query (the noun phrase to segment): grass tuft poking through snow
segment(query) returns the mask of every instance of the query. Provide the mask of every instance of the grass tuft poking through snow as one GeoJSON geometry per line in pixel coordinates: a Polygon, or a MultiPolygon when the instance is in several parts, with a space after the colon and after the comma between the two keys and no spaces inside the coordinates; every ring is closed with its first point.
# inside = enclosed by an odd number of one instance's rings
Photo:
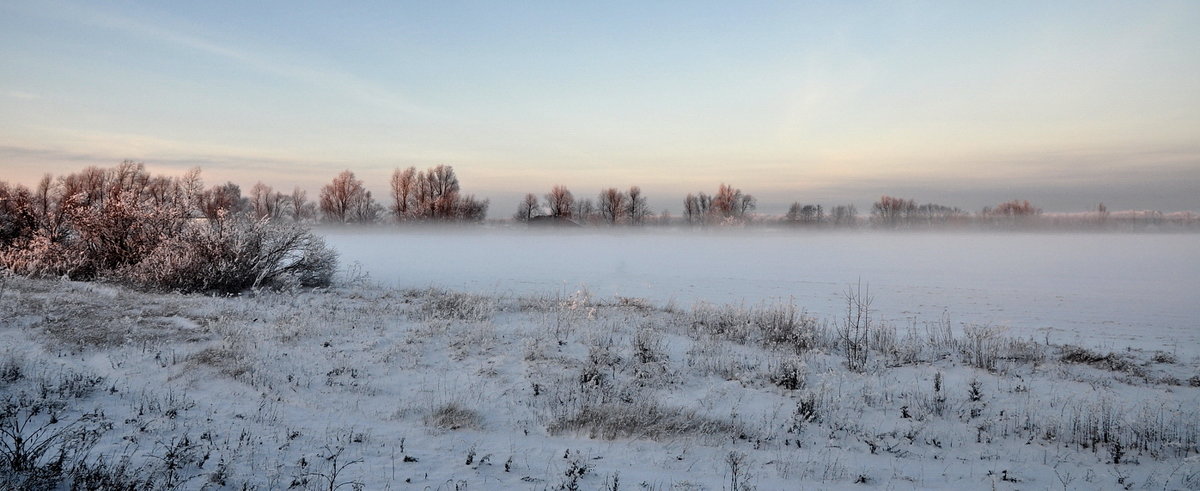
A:
{"type": "Polygon", "coordinates": [[[432,410],[425,420],[426,425],[442,430],[479,429],[483,428],[483,417],[479,412],[462,406],[458,403],[450,402],[439,405],[432,410]]]}

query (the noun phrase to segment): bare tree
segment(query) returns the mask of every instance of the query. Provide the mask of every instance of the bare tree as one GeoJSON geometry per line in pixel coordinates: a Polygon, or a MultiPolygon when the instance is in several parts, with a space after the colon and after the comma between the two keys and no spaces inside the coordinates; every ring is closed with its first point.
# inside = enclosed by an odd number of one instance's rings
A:
{"type": "Polygon", "coordinates": [[[239,214],[248,210],[250,206],[249,200],[241,196],[240,188],[236,183],[228,182],[222,185],[217,185],[201,194],[198,200],[198,206],[201,212],[206,218],[216,219],[222,216],[239,214]]]}
{"type": "Polygon", "coordinates": [[[258,219],[276,219],[282,216],[284,196],[280,193],[275,192],[272,187],[259,181],[251,188],[250,197],[250,202],[254,216],[258,219]]]}
{"type": "Polygon", "coordinates": [[[848,205],[843,205],[835,206],[831,211],[831,215],[834,225],[840,226],[851,225],[855,224],[857,217],[857,208],[852,204],[848,205]]]}
{"type": "Polygon", "coordinates": [[[702,206],[704,194],[701,192],[699,197],[690,193],[685,197],[684,204],[684,217],[689,224],[698,224],[703,222],[707,210],[702,206]]]}
{"type": "Polygon", "coordinates": [[[565,186],[559,185],[555,185],[552,189],[545,197],[547,204],[549,215],[556,218],[571,218],[572,206],[574,202],[574,198],[571,192],[565,186]]]}
{"type": "Polygon", "coordinates": [[[754,197],[730,186],[725,184],[721,184],[716,195],[710,196],[702,192],[695,195],[690,194],[685,198],[684,207],[685,217],[689,223],[696,224],[708,223],[715,221],[740,221],[745,220],[749,212],[755,208],[756,202],[754,197]]]}
{"type": "Polygon", "coordinates": [[[647,205],[647,200],[638,186],[631,186],[628,192],[628,201],[626,213],[631,224],[639,225],[644,224],[646,217],[651,214],[647,205]]]}
{"type": "Polygon", "coordinates": [[[575,201],[571,209],[571,216],[573,220],[582,224],[592,224],[597,223],[600,219],[599,213],[597,207],[591,199],[581,199],[575,201]]]}
{"type": "Polygon", "coordinates": [[[1002,203],[991,209],[987,214],[992,216],[1011,217],[1033,216],[1041,213],[1041,210],[1035,207],[1027,200],[1014,200],[1002,203]]]}
{"type": "Polygon", "coordinates": [[[984,208],[981,214],[982,218],[994,224],[1009,226],[1024,226],[1032,224],[1035,217],[1041,214],[1042,211],[1034,206],[1028,201],[1024,200],[1012,200],[1000,204],[993,208],[984,208]]]}
{"type": "Polygon", "coordinates": [[[740,190],[737,190],[736,198],[734,208],[734,213],[733,217],[740,219],[745,219],[756,207],[757,201],[752,195],[746,194],[742,194],[740,190]]]}
{"type": "Polygon", "coordinates": [[[967,213],[959,208],[931,203],[918,205],[914,212],[914,217],[918,218],[923,221],[928,225],[941,224],[945,224],[955,220],[966,219],[967,213]]]}
{"type": "Polygon", "coordinates": [[[737,204],[741,201],[740,190],[735,191],[732,187],[722,183],[712,201],[713,211],[717,214],[724,217],[729,217],[734,215],[737,204]]]}
{"type": "Polygon", "coordinates": [[[891,227],[895,227],[905,221],[916,213],[917,206],[914,200],[898,198],[885,195],[873,204],[871,213],[878,223],[891,227]]]}
{"type": "Polygon", "coordinates": [[[514,219],[521,222],[527,222],[531,219],[539,214],[540,210],[540,205],[537,196],[532,193],[527,193],[519,204],[516,212],[514,215],[514,219]]]}
{"type": "Polygon", "coordinates": [[[374,221],[378,214],[378,205],[374,203],[370,192],[366,190],[361,180],[357,179],[352,171],[346,170],[334,178],[332,182],[321,189],[320,198],[320,209],[326,221],[345,223],[358,223],[374,221]]]}
{"type": "Polygon", "coordinates": [[[59,221],[55,215],[53,205],[53,199],[51,195],[52,186],[53,182],[51,174],[47,173],[43,177],[39,182],[34,192],[34,207],[32,211],[39,225],[43,228],[49,230],[57,230],[59,221]]]}
{"type": "Polygon", "coordinates": [[[373,199],[371,191],[366,191],[363,198],[353,202],[353,206],[350,210],[351,221],[358,223],[372,223],[379,220],[383,208],[373,199]]]}
{"type": "Polygon", "coordinates": [[[600,216],[612,226],[620,222],[624,216],[626,211],[626,202],[627,196],[619,190],[615,188],[608,188],[600,192],[598,198],[598,205],[600,216]]]}
{"type": "Polygon", "coordinates": [[[673,219],[672,215],[669,210],[664,209],[661,213],[655,220],[656,224],[665,226],[671,224],[673,219]]]}
{"type": "Polygon", "coordinates": [[[311,218],[315,215],[314,204],[307,202],[307,195],[306,191],[297,186],[293,190],[287,201],[289,215],[294,222],[299,223],[307,219],[311,218]]]}
{"type": "Polygon", "coordinates": [[[466,222],[481,222],[485,220],[489,204],[488,200],[477,200],[474,195],[469,195],[464,197],[459,197],[455,202],[453,206],[454,213],[453,219],[466,222]]]}
{"type": "Polygon", "coordinates": [[[411,209],[415,195],[416,178],[417,172],[415,167],[410,167],[403,170],[397,168],[393,173],[391,179],[392,207],[391,212],[397,220],[405,220],[411,217],[411,209]]]}
{"type": "Polygon", "coordinates": [[[459,182],[452,166],[438,165],[417,175],[417,199],[420,217],[427,219],[448,219],[454,217],[459,191],[459,182]]]}
{"type": "Polygon", "coordinates": [[[790,206],[785,218],[785,222],[796,224],[803,224],[807,225],[818,224],[824,221],[824,211],[822,205],[802,205],[798,202],[794,202],[790,206]]]}

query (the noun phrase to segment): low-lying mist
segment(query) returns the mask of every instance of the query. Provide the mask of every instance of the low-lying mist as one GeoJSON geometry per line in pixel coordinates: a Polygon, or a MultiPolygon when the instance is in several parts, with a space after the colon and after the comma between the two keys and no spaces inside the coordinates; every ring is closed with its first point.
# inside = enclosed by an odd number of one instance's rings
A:
{"type": "Polygon", "coordinates": [[[320,229],[347,267],[358,269],[376,283],[407,288],[434,286],[491,294],[510,295],[587,290],[594,296],[641,297],[656,303],[686,306],[699,302],[755,304],[766,300],[794,298],[797,304],[819,314],[833,315],[845,310],[844,290],[861,282],[870,292],[878,319],[902,325],[932,321],[947,311],[955,324],[990,324],[1009,328],[1012,334],[1087,344],[1130,343],[1168,350],[1174,343],[1197,342],[1195,293],[1200,287],[1200,263],[1193,257],[1200,244],[1197,235],[837,232],[808,233],[785,230],[555,230],[453,228],[387,229],[320,229]]]}

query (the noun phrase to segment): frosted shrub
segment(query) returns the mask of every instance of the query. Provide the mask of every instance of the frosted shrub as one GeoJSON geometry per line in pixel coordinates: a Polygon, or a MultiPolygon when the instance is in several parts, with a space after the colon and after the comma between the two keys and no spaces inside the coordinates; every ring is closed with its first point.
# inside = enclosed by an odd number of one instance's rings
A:
{"type": "Polygon", "coordinates": [[[141,262],[118,271],[118,277],[143,288],[189,292],[237,293],[251,288],[316,287],[329,285],[336,266],[336,253],[326,247],[322,239],[300,226],[278,222],[218,219],[207,223],[193,223],[176,237],[163,242],[141,262]]]}
{"type": "Polygon", "coordinates": [[[15,274],[23,276],[50,276],[71,275],[77,271],[84,269],[87,262],[82,251],[70,249],[65,243],[52,241],[46,233],[38,232],[31,237],[19,240],[10,247],[0,252],[0,265],[8,268],[15,274]]]}
{"type": "Polygon", "coordinates": [[[420,308],[420,313],[428,319],[451,319],[480,322],[485,321],[492,318],[496,307],[490,298],[458,292],[454,292],[438,289],[429,289],[426,294],[425,302],[420,308]]]}
{"type": "Polygon", "coordinates": [[[802,311],[798,312],[794,304],[788,303],[783,305],[773,306],[763,306],[754,310],[752,317],[753,324],[761,334],[764,346],[776,347],[793,350],[797,353],[802,353],[815,347],[817,343],[816,319],[802,311]]]}
{"type": "Polygon", "coordinates": [[[797,309],[793,303],[763,304],[750,309],[734,305],[716,306],[700,302],[691,311],[691,328],[697,334],[717,337],[746,345],[758,344],[766,348],[782,350],[799,354],[814,348],[822,342],[823,335],[818,327],[816,319],[797,309]]]}
{"type": "Polygon", "coordinates": [[[981,369],[994,370],[997,358],[999,357],[1000,333],[999,329],[989,325],[966,325],[964,329],[964,339],[961,349],[965,363],[981,369]]]}
{"type": "Polygon", "coordinates": [[[717,306],[699,302],[692,310],[691,321],[692,329],[699,334],[707,335],[730,340],[744,344],[749,340],[750,326],[752,322],[749,313],[743,308],[731,305],[717,306]]]}
{"type": "Polygon", "coordinates": [[[803,388],[806,384],[806,380],[808,371],[806,363],[798,357],[793,356],[771,363],[769,368],[768,377],[771,382],[776,385],[788,390],[797,390],[803,388]]]}
{"type": "Polygon", "coordinates": [[[35,193],[0,185],[0,246],[0,266],[24,276],[60,276],[88,280],[112,276],[144,288],[184,291],[213,291],[231,293],[258,287],[320,286],[328,284],[335,265],[335,254],[318,238],[299,226],[250,221],[237,211],[235,196],[227,206],[208,207],[197,169],[180,178],[150,175],[142,164],[128,161],[109,169],[93,167],[53,180],[46,176],[35,193]],[[199,211],[210,219],[194,219],[199,211]]]}

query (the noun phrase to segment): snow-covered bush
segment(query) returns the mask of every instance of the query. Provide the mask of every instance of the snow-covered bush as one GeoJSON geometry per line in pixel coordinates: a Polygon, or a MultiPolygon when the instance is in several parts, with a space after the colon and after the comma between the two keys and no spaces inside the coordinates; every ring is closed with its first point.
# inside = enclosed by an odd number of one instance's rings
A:
{"type": "Polygon", "coordinates": [[[335,265],[335,254],[317,237],[298,226],[267,221],[255,222],[229,208],[216,208],[216,218],[198,219],[205,198],[197,169],[180,178],[151,175],[142,164],[128,161],[109,169],[93,167],[52,180],[47,176],[34,191],[0,184],[0,267],[22,276],[64,276],[85,281],[110,276],[147,289],[234,292],[257,287],[327,286],[335,265]]]}
{"type": "Polygon", "coordinates": [[[12,273],[22,276],[55,276],[66,275],[71,276],[74,272],[84,269],[87,261],[82,251],[73,249],[66,243],[56,241],[40,230],[30,237],[21,238],[0,253],[0,266],[8,268],[12,273]]]}
{"type": "Polygon", "coordinates": [[[768,378],[773,384],[788,390],[798,390],[804,387],[807,382],[808,370],[806,363],[798,356],[790,356],[781,360],[777,360],[770,362],[768,368],[768,378]]]}
{"type": "Polygon", "coordinates": [[[178,235],[164,241],[139,263],[117,270],[119,278],[142,288],[186,292],[208,292],[235,293],[254,288],[320,287],[329,285],[336,266],[336,253],[327,247],[322,239],[301,226],[265,220],[252,221],[244,219],[219,219],[192,223],[178,235]]]}
{"type": "Polygon", "coordinates": [[[490,298],[459,292],[453,292],[435,288],[431,288],[420,293],[424,298],[425,302],[421,305],[420,316],[426,319],[448,319],[481,322],[490,319],[494,314],[496,307],[490,298]]]}

